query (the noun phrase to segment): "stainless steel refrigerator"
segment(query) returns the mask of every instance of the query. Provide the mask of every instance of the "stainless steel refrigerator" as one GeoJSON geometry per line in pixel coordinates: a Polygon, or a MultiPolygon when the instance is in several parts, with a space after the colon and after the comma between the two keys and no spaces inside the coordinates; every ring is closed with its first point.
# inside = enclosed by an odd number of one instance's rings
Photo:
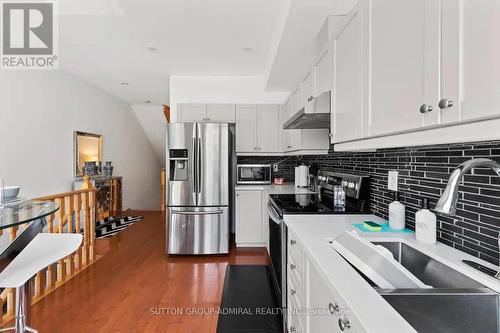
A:
{"type": "Polygon", "coordinates": [[[168,211],[167,222],[167,254],[193,255],[210,254],[221,254],[229,252],[229,235],[231,192],[232,141],[229,124],[201,123],[170,123],[167,128],[167,207],[168,211]]]}

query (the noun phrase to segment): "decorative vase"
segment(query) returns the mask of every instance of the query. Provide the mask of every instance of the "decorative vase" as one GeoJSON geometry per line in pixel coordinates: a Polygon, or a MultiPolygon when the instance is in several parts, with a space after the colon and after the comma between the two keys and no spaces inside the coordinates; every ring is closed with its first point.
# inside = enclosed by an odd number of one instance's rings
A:
{"type": "Polygon", "coordinates": [[[111,161],[107,161],[103,167],[102,167],[104,175],[107,177],[112,177],[113,169],[112,163],[111,161]]]}
{"type": "Polygon", "coordinates": [[[97,170],[97,166],[95,161],[87,161],[89,162],[84,162],[85,164],[83,168],[83,171],[84,175],[91,176],[95,175],[97,170]]]}

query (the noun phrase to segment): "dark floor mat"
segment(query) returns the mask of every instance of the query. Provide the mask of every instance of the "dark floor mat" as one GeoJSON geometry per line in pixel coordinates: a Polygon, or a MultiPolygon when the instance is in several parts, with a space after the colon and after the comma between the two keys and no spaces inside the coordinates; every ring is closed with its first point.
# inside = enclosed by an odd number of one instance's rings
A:
{"type": "Polygon", "coordinates": [[[282,333],[280,309],[276,308],[268,267],[263,265],[229,265],[226,270],[224,285],[217,328],[217,333],[282,333]]]}

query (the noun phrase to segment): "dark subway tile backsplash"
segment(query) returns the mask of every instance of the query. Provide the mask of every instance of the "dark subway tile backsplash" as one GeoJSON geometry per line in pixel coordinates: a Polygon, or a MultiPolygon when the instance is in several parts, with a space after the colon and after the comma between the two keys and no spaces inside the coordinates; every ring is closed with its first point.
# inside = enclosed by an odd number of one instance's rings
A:
{"type": "MultiPolygon", "coordinates": [[[[332,146],[328,155],[318,156],[268,157],[238,156],[238,163],[258,163],[279,164],[279,171],[274,173],[272,177],[284,177],[287,182],[294,182],[294,167],[303,163],[307,165],[316,164],[318,169],[367,175],[371,177],[371,209],[374,214],[387,219],[388,215],[388,205],[393,199],[387,188],[387,174],[389,170],[399,170],[399,186],[401,194],[401,201],[407,206],[407,226],[414,230],[414,214],[419,208],[422,196],[429,198],[433,207],[445,188],[448,179],[453,169],[462,162],[472,158],[490,158],[500,162],[500,141],[457,144],[377,150],[373,152],[334,152],[332,146]]],[[[463,185],[459,189],[460,195],[455,218],[438,216],[438,237],[439,241],[492,263],[498,266],[499,260],[498,235],[500,231],[500,179],[488,169],[474,169],[465,177],[463,185]]]]}

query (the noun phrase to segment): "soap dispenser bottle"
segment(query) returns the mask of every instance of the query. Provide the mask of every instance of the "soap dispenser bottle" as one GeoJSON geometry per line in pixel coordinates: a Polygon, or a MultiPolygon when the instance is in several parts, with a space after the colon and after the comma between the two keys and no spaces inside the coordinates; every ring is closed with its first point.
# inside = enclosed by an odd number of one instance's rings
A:
{"type": "Polygon", "coordinates": [[[399,201],[399,192],[395,191],[397,192],[394,192],[394,201],[390,204],[389,205],[389,224],[390,228],[398,230],[401,230],[405,228],[405,206],[400,202],[399,201]]]}
{"type": "Polygon", "coordinates": [[[436,215],[429,210],[429,203],[427,198],[422,198],[422,208],[416,213],[415,220],[415,225],[416,239],[420,242],[430,244],[436,244],[436,230],[437,226],[436,215]]]}

